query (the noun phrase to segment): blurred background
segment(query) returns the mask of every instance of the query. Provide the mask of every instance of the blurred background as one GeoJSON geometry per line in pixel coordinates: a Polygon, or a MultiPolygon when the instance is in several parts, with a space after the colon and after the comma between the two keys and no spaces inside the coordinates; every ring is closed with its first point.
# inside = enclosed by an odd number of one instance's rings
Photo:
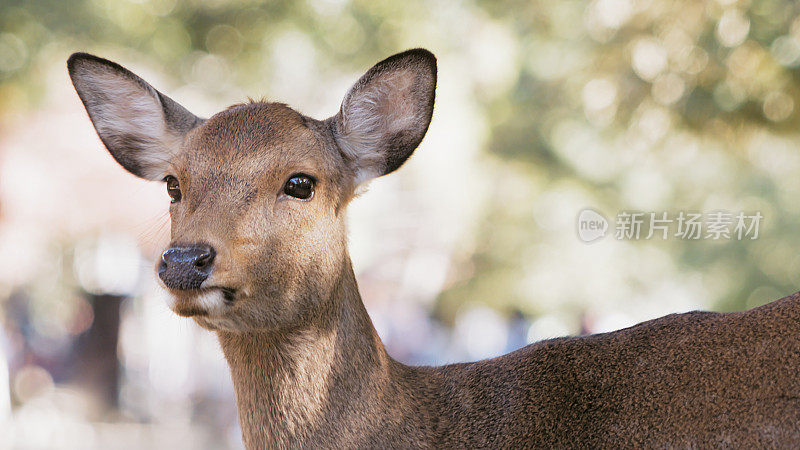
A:
{"type": "Polygon", "coordinates": [[[796,292],[800,270],[800,135],[800,4],[784,0],[402,1],[344,0],[259,2],[247,0],[0,0],[0,448],[241,448],[230,378],[214,335],[170,313],[155,282],[153,263],[168,241],[168,199],[163,184],[140,181],[117,166],[100,143],[68,79],[65,62],[71,52],[85,50],[122,63],[198,115],[206,117],[249,96],[282,101],[317,119],[334,115],[347,88],[376,61],[410,47],[427,47],[439,57],[439,82],[433,123],[423,144],[400,172],[373,182],[369,192],[350,204],[351,252],[364,301],[392,357],[410,364],[437,364],[490,357],[545,338],[613,330],[665,314],[695,309],[740,310],[796,292]],[[588,206],[612,221],[619,212],[738,211],[762,214],[758,239],[615,239],[613,234],[588,245],[578,238],[575,218],[588,206]]]}

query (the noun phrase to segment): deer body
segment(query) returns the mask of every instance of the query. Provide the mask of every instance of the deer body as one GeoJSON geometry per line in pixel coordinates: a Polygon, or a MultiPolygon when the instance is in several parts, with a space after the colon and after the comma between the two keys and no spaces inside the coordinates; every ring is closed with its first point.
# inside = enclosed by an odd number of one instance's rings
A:
{"type": "Polygon", "coordinates": [[[122,166],[139,177],[165,181],[171,198],[172,242],[157,265],[159,278],[170,294],[172,310],[217,333],[234,382],[244,442],[247,448],[498,448],[598,446],[757,446],[800,445],[800,298],[797,294],[750,311],[725,314],[695,312],[668,316],[612,333],[544,341],[491,360],[438,367],[408,367],[388,356],[362,303],[346,246],[344,211],[361,183],[398,169],[422,140],[432,116],[436,71],[435,57],[425,50],[411,50],[383,60],[367,72],[346,95],[339,113],[324,121],[308,118],[281,104],[262,102],[236,105],[208,119],[198,118],[120,65],[86,54],[73,54],[68,63],[71,78],[105,146],[122,166]]]}
{"type": "Polygon", "coordinates": [[[726,314],[701,312],[671,315],[612,333],[543,341],[491,360],[438,367],[408,367],[387,356],[362,307],[356,317],[342,317],[328,333],[317,327],[276,336],[220,334],[222,347],[233,373],[245,442],[248,448],[304,447],[343,448],[541,448],[658,446],[662,447],[723,446],[740,448],[797,446],[800,440],[800,297],[799,293],[748,312],[726,314]]]}

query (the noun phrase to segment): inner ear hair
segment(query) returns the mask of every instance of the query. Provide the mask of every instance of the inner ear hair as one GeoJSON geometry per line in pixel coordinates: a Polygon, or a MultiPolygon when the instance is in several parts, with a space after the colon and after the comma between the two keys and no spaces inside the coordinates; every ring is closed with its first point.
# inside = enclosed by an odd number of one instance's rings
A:
{"type": "Polygon", "coordinates": [[[392,56],[376,64],[357,81],[344,98],[339,113],[333,118],[335,135],[343,154],[353,166],[356,176],[356,185],[372,178],[390,173],[400,167],[410,156],[422,140],[428,128],[432,117],[436,83],[436,60],[433,54],[423,49],[413,49],[392,56]]]}
{"type": "Polygon", "coordinates": [[[188,131],[203,121],[136,75],[114,62],[85,53],[75,53],[68,59],[68,69],[72,82],[101,140],[117,162],[134,175],[151,180],[161,180],[165,176],[171,159],[188,131]]]}

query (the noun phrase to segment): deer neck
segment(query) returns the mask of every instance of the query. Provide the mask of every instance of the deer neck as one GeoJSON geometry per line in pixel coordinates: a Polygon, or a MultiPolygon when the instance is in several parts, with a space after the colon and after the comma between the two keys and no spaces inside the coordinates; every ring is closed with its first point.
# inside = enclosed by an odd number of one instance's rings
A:
{"type": "Polygon", "coordinates": [[[348,260],[344,270],[325,305],[325,311],[302,325],[290,330],[274,331],[255,331],[242,333],[218,332],[220,343],[231,370],[244,440],[246,448],[261,448],[300,442],[315,435],[323,435],[336,425],[335,418],[345,418],[370,404],[370,399],[390,381],[393,362],[386,353],[360,298],[354,274],[348,260]]]}

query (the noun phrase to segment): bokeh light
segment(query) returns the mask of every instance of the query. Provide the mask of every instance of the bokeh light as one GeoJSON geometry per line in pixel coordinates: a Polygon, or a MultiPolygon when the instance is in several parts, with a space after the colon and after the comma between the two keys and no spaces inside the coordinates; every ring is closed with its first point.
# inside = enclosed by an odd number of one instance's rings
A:
{"type": "Polygon", "coordinates": [[[545,338],[612,330],[666,314],[696,309],[737,310],[753,307],[798,290],[800,199],[800,8],[787,0],[635,0],[374,2],[346,0],[256,2],[248,0],[189,1],[159,0],[65,2],[53,0],[0,1],[0,277],[0,430],[0,448],[241,448],[230,377],[214,336],[168,311],[154,276],[154,262],[169,239],[168,199],[160,183],[146,183],[122,171],[102,147],[68,80],[64,63],[72,51],[89,51],[122,63],[201,117],[249,97],[281,101],[319,119],[335,114],[345,91],[371,64],[409,47],[426,47],[438,55],[438,85],[434,119],[421,147],[401,171],[376,181],[349,206],[350,250],[364,301],[391,356],[410,364],[438,364],[493,356],[545,338]],[[576,216],[588,207],[611,219],[620,211],[665,212],[726,210],[762,213],[764,220],[757,240],[708,241],[603,239],[587,245],[576,236],[576,216]]]}

